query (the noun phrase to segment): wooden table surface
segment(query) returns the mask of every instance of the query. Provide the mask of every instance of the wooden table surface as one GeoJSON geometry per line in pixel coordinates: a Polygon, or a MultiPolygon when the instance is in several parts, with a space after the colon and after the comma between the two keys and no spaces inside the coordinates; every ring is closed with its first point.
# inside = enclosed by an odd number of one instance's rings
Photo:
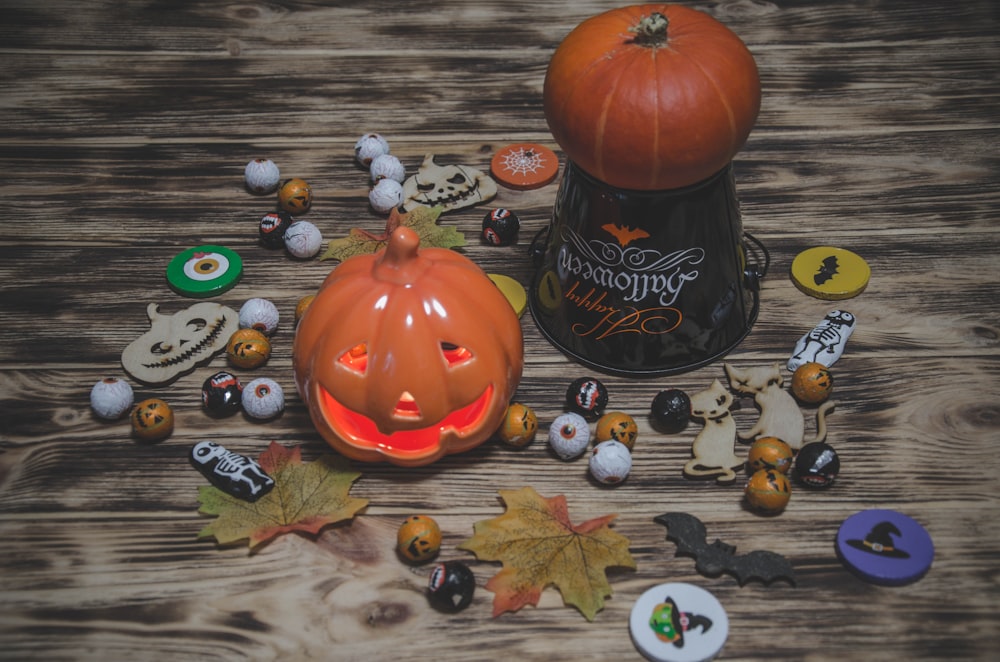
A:
{"type": "MultiPolygon", "coordinates": [[[[862,295],[843,304],[860,322],[835,370],[837,409],[829,418],[829,440],[840,453],[843,473],[829,491],[796,490],[784,514],[766,519],[744,509],[740,486],[688,480],[680,473],[699,425],[675,435],[656,434],[647,415],[653,394],[670,386],[693,393],[724,377],[720,362],[676,377],[643,380],[604,376],[613,408],[635,415],[640,429],[631,478],[613,490],[588,482],[585,461],[561,462],[548,453],[543,432],[558,413],[569,380],[593,372],[571,362],[543,339],[529,313],[522,320],[526,363],[516,399],[537,410],[543,434],[524,450],[492,442],[421,469],[365,464],[351,494],[371,502],[354,520],[325,529],[318,538],[284,535],[254,553],[196,537],[208,520],[197,512],[200,477],[186,459],[193,442],[208,438],[255,457],[272,441],[299,447],[308,462],[332,451],[316,432],[292,384],[292,316],[298,298],[315,291],[335,262],[295,259],[257,244],[257,221],[274,203],[243,190],[243,165],[256,156],[274,159],[285,175],[306,178],[316,192],[309,218],[329,240],[356,226],[378,231],[384,219],[368,207],[366,174],[352,162],[354,141],[366,131],[379,131],[412,175],[425,153],[488,170],[491,154],[511,142],[534,141],[556,149],[540,104],[545,67],[560,40],[579,22],[618,3],[505,0],[339,3],[2,1],[0,112],[0,195],[9,225],[0,242],[0,658],[13,660],[332,659],[640,660],[626,625],[632,604],[647,588],[666,581],[691,582],[716,594],[732,621],[723,659],[986,659],[998,647],[1000,332],[997,251],[1000,23],[994,2],[743,0],[687,3],[726,22],[748,44],[760,68],[764,102],[755,130],[734,163],[744,225],[772,252],[758,322],[727,361],[746,367],[786,361],[796,340],[837,305],[799,293],[787,276],[792,258],[807,247],[828,244],[856,251],[872,266],[871,283],[862,295]],[[192,303],[167,288],[164,267],[179,250],[206,242],[227,245],[244,256],[245,274],[237,287],[213,300],[237,308],[251,296],[271,299],[283,315],[271,362],[256,371],[286,386],[287,410],[273,422],[210,418],[200,406],[200,382],[227,363],[222,355],[166,387],[134,384],[137,398],[163,397],[177,410],[175,434],[158,444],[136,443],[126,421],[100,422],[89,410],[88,390],[103,376],[123,376],[120,352],[147,328],[146,306],[153,301],[172,313],[192,303]],[[574,521],[617,513],[613,529],[629,538],[637,569],[609,571],[613,594],[591,623],[549,586],[538,605],[493,618],[486,581],[502,567],[455,548],[478,522],[504,513],[497,491],[527,486],[544,496],[565,495],[574,521]],[[934,566],[920,582],[892,589],[861,582],[837,561],[833,539],[844,518],[871,507],[897,510],[918,520],[935,540],[934,566]],[[701,576],[652,519],[667,510],[691,512],[737,550],[769,549],[785,555],[795,567],[797,586],[701,576]],[[435,612],[424,598],[429,566],[406,567],[394,554],[395,531],[404,517],[417,512],[435,516],[445,533],[440,559],[466,561],[477,575],[473,605],[455,616],[435,612]]],[[[467,233],[463,253],[489,271],[531,281],[528,241],[549,222],[557,184],[524,193],[501,188],[493,204],[518,211],[523,227],[517,246],[490,249],[475,238],[483,207],[447,214],[441,221],[467,233]]],[[[758,415],[746,398],[734,416],[745,430],[758,415]]]]}

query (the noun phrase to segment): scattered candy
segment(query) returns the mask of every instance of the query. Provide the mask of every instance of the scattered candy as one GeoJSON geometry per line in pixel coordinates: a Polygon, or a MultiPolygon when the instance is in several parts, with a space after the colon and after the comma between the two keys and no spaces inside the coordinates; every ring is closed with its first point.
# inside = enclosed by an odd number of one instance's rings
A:
{"type": "Polygon", "coordinates": [[[571,411],[578,413],[587,418],[596,418],[601,415],[609,400],[608,391],[602,382],[592,377],[583,377],[575,380],[569,385],[566,395],[566,402],[571,411]]]}
{"type": "Polygon", "coordinates": [[[284,240],[287,251],[294,257],[302,259],[312,258],[319,252],[322,246],[322,235],[319,229],[313,223],[301,220],[293,222],[284,235],[284,240]]]}
{"type": "Polygon", "coordinates": [[[595,433],[595,441],[599,443],[605,441],[612,440],[622,443],[631,451],[634,447],[638,432],[637,425],[633,417],[623,412],[609,412],[601,417],[597,422],[595,433]]]}
{"type": "Polygon", "coordinates": [[[117,420],[130,410],[134,401],[133,389],[128,382],[114,377],[109,377],[97,382],[92,388],[90,394],[90,400],[91,408],[98,417],[107,420],[117,420]]]}
{"type": "Polygon", "coordinates": [[[807,362],[798,367],[793,374],[791,385],[791,389],[794,396],[803,403],[812,404],[818,404],[829,398],[833,388],[833,377],[828,367],[816,362],[807,362]]]}
{"type": "Polygon", "coordinates": [[[848,311],[834,310],[827,314],[823,320],[813,329],[798,340],[787,364],[787,369],[794,372],[806,362],[816,362],[828,367],[832,366],[842,355],[848,340],[856,328],[856,317],[848,311]]]}
{"type": "Polygon", "coordinates": [[[512,403],[508,407],[503,421],[499,430],[499,436],[504,443],[514,447],[524,447],[533,441],[537,432],[538,424],[536,415],[532,409],[520,403],[512,403]]]}
{"type": "Polygon", "coordinates": [[[258,158],[251,161],[246,165],[244,174],[246,187],[251,192],[257,194],[265,194],[272,193],[277,187],[280,180],[280,174],[278,166],[271,159],[262,159],[258,158]]]}
{"type": "Polygon", "coordinates": [[[415,515],[407,518],[399,528],[397,534],[397,550],[404,559],[413,563],[421,563],[429,560],[438,554],[442,540],[442,536],[439,526],[433,518],[423,515],[415,515]]]}
{"type": "Polygon", "coordinates": [[[241,328],[252,328],[269,336],[274,334],[277,328],[279,320],[279,313],[277,308],[271,301],[261,298],[250,298],[241,306],[239,313],[239,323],[241,328]]]}
{"type": "Polygon", "coordinates": [[[167,266],[166,275],[169,286],[178,294],[194,298],[206,298],[226,292],[237,284],[242,276],[243,268],[242,260],[236,252],[228,248],[214,245],[203,245],[187,249],[176,255],[167,266]]]}
{"type": "Polygon", "coordinates": [[[261,242],[265,247],[275,249],[283,247],[285,243],[284,237],[286,232],[295,220],[287,211],[277,211],[265,214],[261,219],[259,225],[259,237],[261,242]]]}
{"type": "Polygon", "coordinates": [[[316,294],[309,294],[301,297],[297,303],[295,311],[295,322],[297,323],[305,313],[309,306],[315,298],[316,294]]]}
{"type": "Polygon", "coordinates": [[[132,411],[130,419],[134,436],[142,441],[153,442],[167,438],[174,431],[174,415],[170,406],[163,399],[151,398],[138,403],[132,411]]]}
{"type": "Polygon", "coordinates": [[[586,450],[590,440],[590,433],[587,422],[580,414],[569,412],[558,416],[553,422],[548,431],[548,443],[557,456],[564,460],[572,459],[579,456],[586,450]]]}
{"type": "Polygon", "coordinates": [[[838,531],[836,538],[837,555],[847,568],[866,581],[881,585],[898,586],[919,580],[931,567],[934,555],[933,541],[925,528],[914,519],[895,511],[874,509],[859,512],[847,518],[838,531]]]}
{"type": "Polygon", "coordinates": [[[278,198],[279,206],[285,211],[293,214],[298,213],[305,213],[310,209],[313,201],[311,187],[303,180],[299,178],[293,178],[286,181],[281,187],[278,192],[278,198]]]}
{"type": "Polygon", "coordinates": [[[242,406],[242,394],[243,388],[238,378],[231,373],[224,371],[219,371],[207,378],[202,385],[202,399],[203,405],[212,415],[223,416],[232,414],[240,410],[242,406]]]}
{"type": "Polygon", "coordinates": [[[277,382],[270,378],[262,377],[253,380],[247,384],[244,390],[242,401],[244,411],[252,418],[260,420],[267,420],[275,417],[283,412],[285,405],[283,389],[277,382]]]}
{"type": "Polygon", "coordinates": [[[379,156],[389,154],[390,150],[389,144],[382,136],[377,133],[368,133],[359,138],[355,145],[354,150],[355,158],[358,163],[365,168],[369,168],[373,160],[379,156]]]}
{"type": "Polygon", "coordinates": [[[651,413],[655,427],[662,432],[669,434],[674,434],[683,430],[687,425],[691,416],[691,400],[684,391],[677,389],[667,389],[659,392],[654,398],[651,404],[651,413]]]}
{"type": "Polygon", "coordinates": [[[833,484],[840,470],[840,462],[839,457],[833,447],[823,441],[805,445],[798,453],[795,459],[794,476],[799,483],[809,488],[827,488],[833,484]]]}
{"type": "Polygon", "coordinates": [[[251,369],[261,366],[269,359],[271,352],[271,344],[267,337],[259,331],[247,328],[235,331],[230,337],[226,347],[227,357],[234,366],[242,368],[251,369]]]}
{"type": "Polygon", "coordinates": [[[467,607],[472,601],[476,585],[474,575],[467,565],[459,561],[450,561],[436,565],[430,575],[428,587],[428,598],[431,605],[438,610],[450,613],[458,612],[467,607]]]}
{"type": "Polygon", "coordinates": [[[496,208],[486,213],[482,221],[482,237],[488,243],[495,246],[505,246],[514,242],[520,229],[520,222],[518,216],[510,210],[502,208],[496,208]]]}
{"type": "Polygon", "coordinates": [[[745,487],[745,495],[747,502],[751,508],[763,514],[772,515],[782,512],[790,501],[791,487],[786,475],[776,470],[766,469],[761,469],[752,474],[745,487]]]}
{"type": "Polygon", "coordinates": [[[215,487],[237,498],[253,502],[269,492],[275,485],[274,480],[266,474],[255,460],[228,450],[215,442],[202,441],[193,446],[190,453],[190,462],[215,487]]]}
{"type": "Polygon", "coordinates": [[[626,445],[617,441],[611,440],[598,443],[593,450],[589,462],[589,470],[591,474],[598,482],[609,485],[619,484],[627,478],[631,470],[632,464],[632,458],[630,450],[626,445]]]}
{"type": "Polygon", "coordinates": [[[401,184],[405,179],[405,168],[398,158],[390,154],[386,153],[378,156],[372,159],[369,170],[371,181],[374,184],[383,179],[391,179],[401,184]]]}
{"type": "Polygon", "coordinates": [[[552,150],[540,144],[511,144],[499,150],[491,159],[491,172],[498,182],[509,188],[523,190],[538,188],[547,184],[554,180],[558,172],[558,158],[552,150]]]}
{"type": "Polygon", "coordinates": [[[787,475],[792,464],[793,452],[790,446],[776,437],[763,437],[754,441],[749,449],[747,459],[748,468],[752,473],[762,469],[774,470],[787,475]]]}
{"type": "Polygon", "coordinates": [[[369,200],[370,204],[374,210],[380,213],[389,213],[393,209],[399,207],[403,201],[404,195],[402,184],[392,179],[380,179],[372,188],[369,193],[369,200]]]}

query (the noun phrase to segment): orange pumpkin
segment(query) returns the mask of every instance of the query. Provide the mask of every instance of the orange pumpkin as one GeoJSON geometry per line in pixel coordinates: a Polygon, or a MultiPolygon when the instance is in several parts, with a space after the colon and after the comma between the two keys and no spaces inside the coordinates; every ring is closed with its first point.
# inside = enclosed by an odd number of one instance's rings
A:
{"type": "Polygon", "coordinates": [[[454,251],[437,248],[420,249],[418,235],[404,226],[393,231],[386,249],[374,255],[355,256],[343,262],[329,275],[298,324],[293,352],[297,387],[319,432],[332,446],[348,457],[364,461],[388,460],[396,464],[414,466],[430,463],[446,454],[468,450],[489,438],[500,425],[524,367],[520,322],[503,294],[477,265],[454,251]]]}
{"type": "Polygon", "coordinates": [[[761,100],[759,76],[753,57],[740,38],[722,24],[701,11],[669,4],[646,4],[610,10],[584,21],[563,40],[550,61],[544,84],[544,110],[552,134],[570,160],[596,179],[623,189],[650,190],[675,189],[696,183],[723,169],[744,144],[757,117],[761,100]]]}

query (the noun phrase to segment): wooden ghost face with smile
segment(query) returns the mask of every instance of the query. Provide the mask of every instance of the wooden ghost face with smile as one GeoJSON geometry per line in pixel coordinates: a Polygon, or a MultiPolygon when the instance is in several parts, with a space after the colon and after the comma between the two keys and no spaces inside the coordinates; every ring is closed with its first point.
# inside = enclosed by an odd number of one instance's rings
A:
{"type": "Polygon", "coordinates": [[[417,173],[406,180],[403,185],[403,208],[408,212],[419,206],[435,207],[440,206],[446,211],[472,206],[491,199],[497,194],[496,183],[482,171],[468,166],[458,165],[439,166],[434,161],[434,155],[427,155],[417,173]]]}
{"type": "Polygon", "coordinates": [[[236,311],[216,303],[202,302],[193,305],[172,315],[160,315],[158,304],[152,303],[146,308],[151,328],[124,349],[121,359],[123,368],[136,380],[150,384],[162,384],[194,369],[197,365],[210,359],[215,354],[224,349],[230,336],[239,326],[239,316],[236,311]]]}

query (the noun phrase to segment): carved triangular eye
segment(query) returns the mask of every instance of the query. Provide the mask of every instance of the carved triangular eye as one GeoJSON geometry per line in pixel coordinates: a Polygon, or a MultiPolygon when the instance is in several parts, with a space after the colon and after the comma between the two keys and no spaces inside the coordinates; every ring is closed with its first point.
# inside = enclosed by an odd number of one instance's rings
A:
{"type": "Polygon", "coordinates": [[[359,343],[345,352],[339,357],[338,362],[355,372],[362,374],[366,372],[368,361],[367,343],[359,343]]]}
{"type": "Polygon", "coordinates": [[[452,367],[466,362],[472,359],[473,355],[471,351],[464,347],[450,343],[441,342],[441,351],[449,366],[452,367]]]}

